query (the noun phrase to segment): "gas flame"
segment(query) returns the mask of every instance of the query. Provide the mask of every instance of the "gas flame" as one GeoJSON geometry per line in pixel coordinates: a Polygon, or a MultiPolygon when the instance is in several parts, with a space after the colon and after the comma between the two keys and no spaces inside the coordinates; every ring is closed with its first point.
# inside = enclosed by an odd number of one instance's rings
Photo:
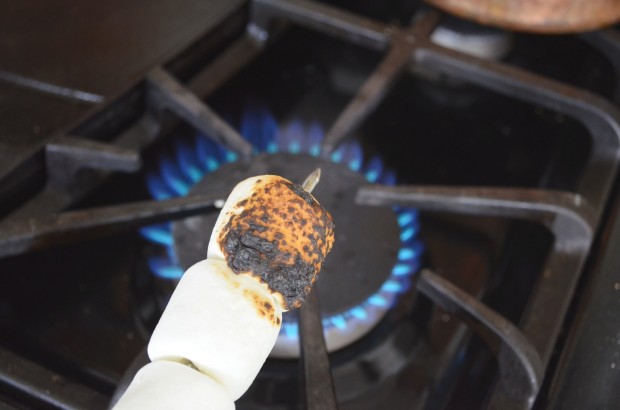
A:
{"type": "MultiPolygon", "coordinates": [[[[345,333],[353,321],[366,321],[378,311],[383,311],[394,303],[398,295],[409,289],[411,276],[419,269],[424,248],[417,236],[419,229],[418,210],[398,207],[394,209],[400,229],[401,248],[398,252],[398,259],[389,276],[377,292],[359,305],[341,313],[323,317],[322,324],[325,329],[335,328],[345,333]]],[[[181,141],[176,147],[174,159],[167,156],[162,157],[158,172],[147,175],[147,187],[153,198],[160,200],[187,195],[192,187],[207,174],[216,170],[223,164],[237,160],[236,154],[217,144],[205,135],[198,135],[193,145],[181,141]]],[[[321,154],[321,144],[324,137],[323,127],[316,123],[307,124],[297,119],[280,127],[272,115],[264,109],[255,109],[245,112],[240,127],[240,133],[254,148],[254,152],[305,154],[317,157],[321,154]]],[[[345,165],[353,171],[361,173],[371,183],[380,183],[386,185],[396,185],[396,179],[394,172],[386,168],[380,157],[376,156],[365,162],[363,148],[355,140],[340,144],[330,156],[331,161],[345,165]]],[[[156,276],[166,279],[179,279],[184,273],[176,258],[171,223],[143,227],[141,234],[150,241],[165,248],[160,255],[151,257],[147,263],[156,276]]],[[[283,320],[281,337],[298,339],[298,325],[295,320],[283,320]]]]}

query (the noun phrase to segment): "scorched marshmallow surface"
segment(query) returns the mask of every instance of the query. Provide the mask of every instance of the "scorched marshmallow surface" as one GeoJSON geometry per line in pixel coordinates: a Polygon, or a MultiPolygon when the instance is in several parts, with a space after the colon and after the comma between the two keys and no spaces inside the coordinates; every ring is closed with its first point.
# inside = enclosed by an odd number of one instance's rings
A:
{"type": "Polygon", "coordinates": [[[208,246],[207,258],[188,269],[177,286],[149,342],[148,353],[152,362],[141,369],[115,407],[120,410],[142,408],[161,409],[178,408],[233,409],[234,403],[250,386],[274,345],[280,329],[283,311],[300,306],[314,283],[325,259],[334,242],[334,225],[331,217],[312,196],[301,187],[279,176],[264,175],[244,180],[234,188],[219,215],[208,246]]]}

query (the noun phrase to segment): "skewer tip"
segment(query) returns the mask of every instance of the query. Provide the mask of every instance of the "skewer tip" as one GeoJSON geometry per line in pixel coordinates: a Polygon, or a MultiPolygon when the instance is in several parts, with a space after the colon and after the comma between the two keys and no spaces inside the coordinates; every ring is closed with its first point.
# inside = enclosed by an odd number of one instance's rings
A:
{"type": "Polygon", "coordinates": [[[320,168],[316,168],[305,180],[302,185],[303,189],[310,193],[312,192],[312,191],[320,181],[321,174],[321,170],[320,168]]]}

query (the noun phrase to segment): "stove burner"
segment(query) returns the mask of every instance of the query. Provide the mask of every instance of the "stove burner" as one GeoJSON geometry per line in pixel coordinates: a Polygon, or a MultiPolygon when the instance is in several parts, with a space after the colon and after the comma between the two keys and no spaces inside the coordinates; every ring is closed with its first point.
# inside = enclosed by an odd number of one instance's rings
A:
{"type": "MultiPolygon", "coordinates": [[[[358,187],[367,181],[395,185],[395,173],[385,169],[380,158],[374,157],[364,164],[364,154],[359,144],[350,142],[341,145],[327,160],[318,158],[324,133],[318,123],[305,127],[302,122],[294,121],[281,130],[273,117],[264,111],[250,111],[244,117],[240,131],[245,138],[252,143],[257,153],[250,162],[235,161],[237,156],[203,136],[198,136],[193,148],[182,142],[176,148],[176,162],[167,157],[162,158],[159,174],[148,175],[147,185],[154,198],[162,199],[196,193],[207,188],[222,187],[229,192],[239,180],[255,175],[269,173],[282,175],[294,181],[301,181],[309,171],[319,166],[324,170],[324,178],[317,188],[316,196],[332,213],[337,226],[336,245],[325,266],[318,282],[322,302],[323,324],[328,350],[333,351],[348,345],[368,332],[381,320],[400,294],[408,289],[411,275],[418,270],[423,245],[416,239],[418,228],[417,211],[410,209],[396,209],[361,207],[354,204],[354,196],[358,187]]],[[[163,246],[164,250],[159,256],[149,258],[149,268],[160,278],[178,280],[188,267],[205,257],[208,237],[204,232],[211,232],[217,215],[215,214],[191,218],[175,223],[146,227],[141,232],[149,240],[163,246]]],[[[297,318],[295,312],[285,313],[282,329],[272,355],[276,357],[295,357],[299,354],[297,318]]]]}

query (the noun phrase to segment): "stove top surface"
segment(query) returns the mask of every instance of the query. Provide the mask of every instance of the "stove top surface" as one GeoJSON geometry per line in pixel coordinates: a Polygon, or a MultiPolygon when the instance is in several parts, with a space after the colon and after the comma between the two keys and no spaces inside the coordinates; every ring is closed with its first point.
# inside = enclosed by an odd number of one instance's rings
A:
{"type": "Polygon", "coordinates": [[[7,5],[0,19],[2,42],[0,46],[0,144],[0,176],[10,170],[16,154],[28,155],[22,150],[12,149],[12,145],[32,144],[46,140],[53,133],[74,125],[86,115],[95,111],[135,86],[153,66],[165,63],[193,44],[243,5],[242,1],[193,0],[174,2],[164,0],[151,2],[147,6],[139,1],[122,1],[93,4],[71,1],[64,1],[44,5],[28,1],[7,5]]]}
{"type": "MultiPolygon", "coordinates": [[[[343,265],[362,264],[355,275],[377,271],[358,295],[351,292],[337,299],[348,279],[339,278],[338,291],[321,290],[329,315],[322,320],[325,337],[350,331],[347,325],[367,318],[369,307],[385,306],[360,339],[330,351],[331,375],[341,408],[477,408],[513,400],[522,408],[537,407],[596,399],[601,406],[616,399],[607,389],[620,367],[612,349],[595,356],[606,364],[593,369],[588,362],[594,334],[611,348],[618,338],[601,316],[613,312],[609,291],[618,291],[607,246],[616,209],[614,180],[619,123],[615,106],[620,38],[613,29],[579,36],[544,37],[500,32],[509,50],[499,60],[485,59],[438,46],[426,38],[436,23],[458,35],[489,32],[425,10],[417,1],[389,6],[346,1],[336,2],[341,11],[321,2],[264,0],[252,2],[189,1],[158,1],[146,7],[136,2],[87,6],[67,1],[64,6],[12,5],[0,18],[5,34],[0,55],[0,123],[0,256],[0,275],[6,275],[0,290],[0,364],[0,400],[13,405],[104,408],[132,361],[139,355],[176,281],[201,250],[183,246],[183,240],[196,244],[196,220],[205,231],[216,201],[244,168],[308,174],[299,164],[323,163],[330,171],[323,196],[330,196],[332,185],[345,184],[342,195],[324,199],[347,227],[331,275],[343,265]],[[607,381],[601,387],[571,389],[577,373],[597,371],[607,381]],[[367,243],[367,230],[381,232],[380,247],[367,243]],[[607,233],[590,248],[599,227],[607,233]],[[496,357],[497,344],[510,348],[496,357]],[[205,152],[198,141],[210,140],[205,152]],[[350,205],[367,216],[355,216],[350,205]],[[599,295],[592,304],[587,294],[599,295]]],[[[269,359],[249,392],[237,403],[238,408],[294,408],[305,399],[298,371],[312,365],[290,359],[269,359]]],[[[298,346],[296,318],[284,327],[298,346]]]]}

